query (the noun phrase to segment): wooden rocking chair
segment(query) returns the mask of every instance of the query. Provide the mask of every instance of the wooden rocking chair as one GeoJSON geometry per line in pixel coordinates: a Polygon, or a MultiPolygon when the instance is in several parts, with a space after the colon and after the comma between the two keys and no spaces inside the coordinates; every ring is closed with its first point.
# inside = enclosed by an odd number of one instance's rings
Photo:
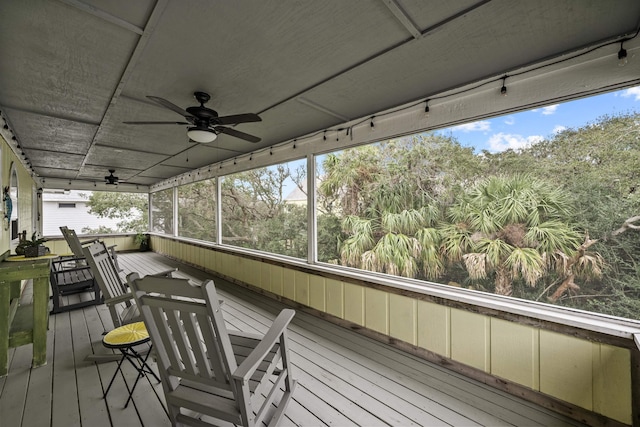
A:
{"type": "MultiPolygon", "coordinates": [[[[135,302],[135,299],[123,274],[117,267],[109,250],[102,241],[97,241],[89,246],[84,248],[83,252],[88,263],[93,273],[104,298],[104,303],[108,306],[113,322],[115,328],[131,323],[141,321],[142,318],[135,302]]],[[[155,274],[159,276],[171,277],[177,269],[172,269],[155,274]]]]}
{"type": "Polygon", "coordinates": [[[287,327],[296,313],[289,309],[282,310],[265,336],[227,331],[214,284],[210,279],[201,286],[196,286],[184,279],[153,277],[138,278],[135,272],[127,276],[139,305],[157,357],[158,366],[171,421],[173,426],[184,424],[198,426],[218,425],[221,420],[248,427],[264,423],[277,426],[291,398],[297,382],[291,376],[287,335],[287,327]]]}
{"type": "MultiPolygon", "coordinates": [[[[126,279],[116,265],[110,251],[103,242],[98,240],[82,250],[88,264],[86,268],[90,268],[97,284],[104,298],[104,302],[108,307],[115,328],[132,323],[142,321],[142,317],[126,279]]],[[[118,355],[111,354],[103,355],[90,354],[85,360],[100,362],[106,362],[118,359],[118,355]]],[[[161,276],[171,277],[176,270],[172,269],[157,274],[161,276]]]]}
{"type": "MultiPolygon", "coordinates": [[[[70,229],[66,226],[59,226],[64,238],[73,254],[73,260],[80,263],[84,263],[85,259],[84,248],[89,245],[101,240],[99,238],[81,241],[78,237],[74,229],[70,229]]],[[[120,271],[117,260],[117,255],[115,249],[116,245],[107,247],[111,256],[118,271],[120,271]]]]}

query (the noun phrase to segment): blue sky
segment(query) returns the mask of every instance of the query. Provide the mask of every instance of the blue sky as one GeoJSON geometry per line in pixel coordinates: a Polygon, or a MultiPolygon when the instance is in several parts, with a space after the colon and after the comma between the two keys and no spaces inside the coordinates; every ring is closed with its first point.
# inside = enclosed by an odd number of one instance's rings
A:
{"type": "Polygon", "coordinates": [[[569,128],[578,128],[594,121],[605,114],[612,115],[635,112],[640,110],[640,87],[632,88],[560,104],[552,105],[523,112],[470,123],[440,130],[437,132],[455,136],[462,145],[474,147],[476,153],[485,150],[492,152],[499,152],[510,148],[518,149],[551,137],[557,132],[569,128]]]}

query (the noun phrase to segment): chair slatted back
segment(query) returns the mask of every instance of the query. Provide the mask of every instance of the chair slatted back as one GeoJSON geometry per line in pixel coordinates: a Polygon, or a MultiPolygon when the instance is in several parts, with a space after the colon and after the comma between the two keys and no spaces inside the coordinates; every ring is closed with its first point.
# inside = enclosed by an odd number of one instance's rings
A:
{"type": "Polygon", "coordinates": [[[229,397],[236,394],[235,385],[229,374],[237,369],[232,347],[220,308],[220,305],[213,282],[209,280],[201,286],[191,284],[189,280],[148,276],[141,280],[129,280],[136,295],[136,299],[159,357],[160,367],[165,370],[166,375],[176,377],[229,392],[229,397]]]}
{"type": "Polygon", "coordinates": [[[120,274],[109,251],[103,241],[97,241],[82,250],[83,255],[87,260],[97,282],[106,300],[121,296],[128,293],[126,283],[120,274]]]}
{"type": "Polygon", "coordinates": [[[84,255],[82,245],[74,229],[70,229],[66,226],[61,226],[60,229],[69,247],[76,258],[84,258],[84,255]]]}

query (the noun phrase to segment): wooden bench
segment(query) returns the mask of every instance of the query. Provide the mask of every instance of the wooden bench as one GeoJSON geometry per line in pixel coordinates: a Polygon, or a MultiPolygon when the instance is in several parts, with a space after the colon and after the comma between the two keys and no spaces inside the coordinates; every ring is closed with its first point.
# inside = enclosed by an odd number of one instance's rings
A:
{"type": "Polygon", "coordinates": [[[100,289],[88,265],[77,265],[76,262],[81,260],[75,259],[64,259],[53,261],[51,265],[50,281],[53,294],[53,307],[51,313],[53,314],[87,306],[101,304],[102,300],[100,289]],[[63,304],[63,297],[89,291],[93,293],[93,298],[87,300],[71,303],[63,304]]]}

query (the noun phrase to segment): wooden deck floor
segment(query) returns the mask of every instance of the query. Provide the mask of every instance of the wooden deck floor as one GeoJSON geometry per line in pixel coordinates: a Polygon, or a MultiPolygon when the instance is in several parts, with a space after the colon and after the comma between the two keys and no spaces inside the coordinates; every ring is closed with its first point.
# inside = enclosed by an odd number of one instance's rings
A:
{"type": "MultiPolygon", "coordinates": [[[[294,372],[299,384],[281,425],[319,426],[377,426],[442,425],[465,426],[575,426],[581,424],[539,407],[357,334],[299,311],[289,328],[294,372]]],[[[130,426],[164,426],[170,424],[164,410],[161,385],[145,380],[135,390],[133,402],[123,409],[127,394],[122,378],[118,377],[105,400],[101,396],[116,368],[115,362],[98,364],[85,361],[86,355],[107,353],[101,342],[103,331],[111,329],[112,325],[106,306],[99,305],[51,316],[48,337],[47,366],[30,369],[31,345],[9,350],[9,374],[0,380],[0,425],[9,427],[130,426]]],[[[216,284],[224,301],[223,311],[230,328],[264,333],[283,305],[247,290],[216,279],[216,284]]],[[[126,271],[137,271],[142,275],[177,267],[183,276],[198,280],[208,278],[205,273],[153,253],[132,253],[119,255],[120,266],[126,271]]],[[[125,374],[130,385],[135,377],[133,368],[125,365],[125,374]]]]}

